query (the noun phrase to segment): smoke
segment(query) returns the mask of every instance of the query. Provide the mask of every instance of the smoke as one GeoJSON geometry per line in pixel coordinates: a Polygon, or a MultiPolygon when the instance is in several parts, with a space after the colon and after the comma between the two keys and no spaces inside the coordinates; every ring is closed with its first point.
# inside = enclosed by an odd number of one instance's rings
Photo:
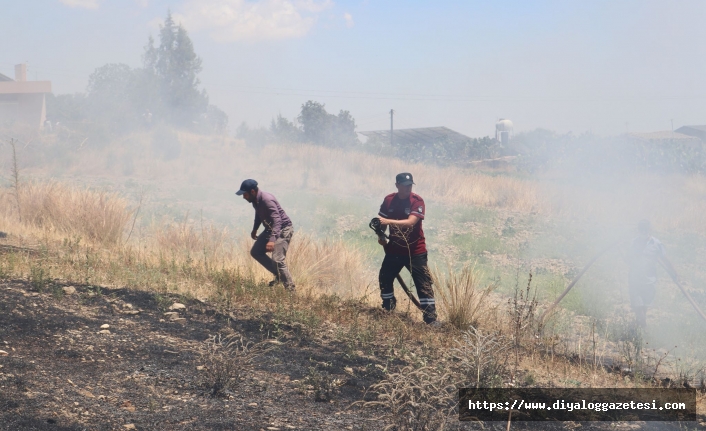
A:
{"type": "MultiPolygon", "coordinates": [[[[562,135],[540,130],[515,137],[508,147],[516,157],[500,168],[430,159],[413,161],[368,152],[363,146],[336,148],[306,143],[279,140],[267,129],[261,142],[252,129],[240,127],[241,140],[224,134],[200,134],[163,125],[110,138],[98,145],[80,144],[69,127],[22,138],[20,158],[23,175],[34,178],[50,176],[112,189],[135,201],[144,189],[148,193],[136,231],[145,230],[156,220],[174,220],[181,223],[199,213],[210,223],[227,228],[236,237],[245,235],[252,227],[253,209],[234,193],[244,178],[256,178],[262,189],[275,194],[300,233],[343,241],[360,251],[359,259],[375,287],[374,273],[383,255],[367,225],[385,195],[394,191],[394,175],[403,171],[414,173],[416,190],[427,202],[427,215],[424,224],[431,263],[439,266],[475,264],[485,280],[500,283],[499,292],[508,294],[531,273],[540,299],[545,304],[553,300],[596,253],[620,238],[628,241],[637,235],[637,221],[648,218],[652,223],[654,236],[664,243],[668,257],[698,304],[706,305],[703,241],[706,235],[701,215],[706,211],[706,178],[700,173],[686,172],[680,164],[654,165],[636,156],[641,148],[625,136],[609,137],[562,135]]],[[[601,255],[559,306],[563,311],[548,326],[570,342],[594,324],[613,356],[621,357],[621,346],[636,341],[628,295],[627,242],[601,255]]],[[[639,340],[643,348],[655,349],[655,355],[670,351],[670,357],[696,374],[706,353],[698,340],[704,325],[664,271],[658,268],[657,296],[648,313],[648,327],[639,340]]],[[[5,171],[9,164],[5,150],[5,171]]]]}

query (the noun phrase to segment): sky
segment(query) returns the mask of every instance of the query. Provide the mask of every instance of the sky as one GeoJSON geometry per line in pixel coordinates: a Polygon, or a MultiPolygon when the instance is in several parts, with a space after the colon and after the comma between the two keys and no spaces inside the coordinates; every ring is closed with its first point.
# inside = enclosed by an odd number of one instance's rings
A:
{"type": "Polygon", "coordinates": [[[0,19],[0,73],[13,77],[15,63],[27,62],[29,79],[51,80],[54,94],[84,92],[91,72],[106,63],[123,63],[139,68],[143,49],[150,35],[156,36],[169,9],[187,30],[204,65],[199,77],[213,104],[228,113],[231,131],[244,121],[253,126],[267,126],[277,114],[293,119],[307,99],[325,103],[328,112],[351,111],[360,131],[390,128],[390,109],[394,109],[395,128],[444,126],[473,137],[493,135],[495,122],[502,117],[513,121],[516,133],[543,127],[558,132],[613,134],[667,130],[689,124],[706,124],[706,0],[668,1],[636,0],[610,1],[470,1],[216,0],[28,0],[3,3],[0,19]]]}

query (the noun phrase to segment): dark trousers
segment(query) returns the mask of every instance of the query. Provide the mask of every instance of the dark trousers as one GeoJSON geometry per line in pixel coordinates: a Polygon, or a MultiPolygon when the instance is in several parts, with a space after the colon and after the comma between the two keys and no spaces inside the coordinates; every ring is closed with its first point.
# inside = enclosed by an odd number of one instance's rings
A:
{"type": "Polygon", "coordinates": [[[431,323],[437,319],[431,275],[427,265],[427,253],[422,254],[413,256],[386,255],[383,261],[379,274],[379,281],[383,303],[383,308],[390,310],[394,309],[396,302],[394,294],[393,284],[396,277],[402,269],[404,267],[410,270],[422,308],[425,323],[431,323]]]}

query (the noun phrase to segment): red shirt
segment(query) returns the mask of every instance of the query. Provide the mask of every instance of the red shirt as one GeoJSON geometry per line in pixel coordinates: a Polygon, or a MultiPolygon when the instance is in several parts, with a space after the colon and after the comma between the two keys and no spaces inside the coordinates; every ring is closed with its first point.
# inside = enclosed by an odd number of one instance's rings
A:
{"type": "Polygon", "coordinates": [[[422,225],[425,215],[425,205],[423,199],[418,195],[412,192],[408,199],[403,200],[398,198],[396,193],[392,193],[384,198],[384,200],[380,208],[379,215],[387,219],[400,220],[407,220],[411,214],[421,219],[411,228],[401,228],[397,226],[390,226],[390,238],[388,243],[385,247],[386,254],[413,256],[425,253],[427,252],[425,240],[422,225]]]}

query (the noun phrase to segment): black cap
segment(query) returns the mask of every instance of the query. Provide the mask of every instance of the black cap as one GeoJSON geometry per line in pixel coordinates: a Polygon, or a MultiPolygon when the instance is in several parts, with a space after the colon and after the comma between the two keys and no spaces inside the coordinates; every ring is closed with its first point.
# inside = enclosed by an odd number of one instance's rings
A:
{"type": "Polygon", "coordinates": [[[411,173],[401,173],[396,176],[396,183],[398,184],[408,186],[406,185],[411,185],[416,184],[413,182],[413,178],[411,173]]]}
{"type": "Polygon", "coordinates": [[[241,184],[240,188],[236,193],[236,195],[242,195],[247,192],[257,187],[258,185],[257,181],[253,179],[245,179],[241,184]]]}

